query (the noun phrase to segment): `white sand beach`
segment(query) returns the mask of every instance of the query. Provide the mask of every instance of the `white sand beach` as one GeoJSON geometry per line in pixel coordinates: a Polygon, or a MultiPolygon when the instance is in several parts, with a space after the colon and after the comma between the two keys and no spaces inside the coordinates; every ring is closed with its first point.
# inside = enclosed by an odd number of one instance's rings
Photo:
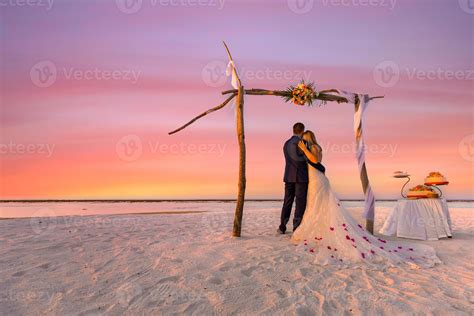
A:
{"type": "MultiPolygon", "coordinates": [[[[311,254],[299,252],[289,241],[290,235],[280,236],[275,234],[279,216],[278,203],[250,203],[246,205],[242,239],[230,238],[233,203],[193,203],[174,205],[181,213],[174,214],[163,204],[133,205],[134,210],[165,212],[169,214],[71,216],[10,219],[0,220],[0,315],[140,315],[144,314],[163,315],[175,314],[218,315],[238,314],[245,315],[367,315],[472,315],[474,310],[474,248],[473,244],[474,214],[471,203],[466,207],[450,206],[455,238],[431,242],[413,241],[434,246],[443,264],[427,270],[412,270],[402,267],[379,271],[363,269],[339,269],[314,265],[311,261],[311,254]],[[207,208],[213,211],[200,213],[207,208]]],[[[108,205],[77,203],[74,207],[87,210],[104,208],[108,210],[130,208],[129,204],[108,205]]],[[[380,228],[390,207],[377,205],[376,230],[380,228]]],[[[0,217],[8,217],[13,205],[1,205],[0,217]]],[[[349,204],[351,210],[359,220],[361,209],[349,204]]],[[[49,212],[58,213],[55,204],[49,212]]],[[[48,206],[42,205],[42,209],[48,215],[48,206]]]]}

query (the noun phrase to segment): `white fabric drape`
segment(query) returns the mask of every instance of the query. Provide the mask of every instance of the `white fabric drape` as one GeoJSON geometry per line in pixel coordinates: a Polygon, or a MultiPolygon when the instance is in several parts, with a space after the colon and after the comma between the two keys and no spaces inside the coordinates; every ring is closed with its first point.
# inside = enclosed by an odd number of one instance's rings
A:
{"type": "Polygon", "coordinates": [[[375,198],[368,179],[362,180],[362,176],[366,175],[365,158],[365,145],[363,137],[362,122],[363,122],[364,114],[369,104],[370,99],[369,95],[357,94],[344,91],[340,91],[340,95],[347,99],[349,103],[354,104],[359,101],[359,106],[354,115],[354,131],[356,139],[356,156],[358,163],[359,171],[365,194],[364,218],[374,221],[375,215],[375,198]]]}
{"type": "Polygon", "coordinates": [[[238,89],[239,87],[237,73],[236,67],[233,61],[231,60],[230,60],[227,66],[226,73],[227,76],[231,76],[231,84],[234,89],[238,89]]]}

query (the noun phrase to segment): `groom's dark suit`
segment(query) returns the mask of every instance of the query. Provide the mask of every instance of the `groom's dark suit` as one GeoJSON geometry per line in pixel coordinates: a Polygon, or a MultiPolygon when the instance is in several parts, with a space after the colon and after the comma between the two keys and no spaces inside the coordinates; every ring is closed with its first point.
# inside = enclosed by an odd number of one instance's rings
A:
{"type": "Polygon", "coordinates": [[[300,224],[306,208],[308,185],[308,166],[303,152],[298,148],[298,144],[301,139],[300,137],[295,135],[286,142],[283,149],[286,163],[284,176],[285,188],[285,195],[281,215],[281,223],[279,228],[282,232],[286,232],[286,226],[289,220],[294,200],[296,199],[296,208],[293,223],[293,230],[295,230],[300,224]]]}

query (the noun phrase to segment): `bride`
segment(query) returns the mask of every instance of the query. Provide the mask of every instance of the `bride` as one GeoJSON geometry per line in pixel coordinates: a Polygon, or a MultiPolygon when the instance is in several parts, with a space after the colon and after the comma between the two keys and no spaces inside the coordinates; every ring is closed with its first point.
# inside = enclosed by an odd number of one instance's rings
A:
{"type": "Polygon", "coordinates": [[[309,182],[306,209],[301,224],[292,235],[292,241],[300,245],[309,253],[315,257],[315,262],[324,265],[329,264],[346,265],[363,264],[381,267],[386,266],[394,266],[401,263],[405,263],[415,268],[420,267],[430,267],[440,262],[433,248],[418,244],[406,244],[399,242],[385,240],[372,235],[359,224],[355,220],[342,205],[331,188],[328,178],[315,167],[322,162],[322,149],[319,145],[313,132],[307,130],[303,135],[303,139],[298,145],[307,158],[308,166],[309,182]]]}

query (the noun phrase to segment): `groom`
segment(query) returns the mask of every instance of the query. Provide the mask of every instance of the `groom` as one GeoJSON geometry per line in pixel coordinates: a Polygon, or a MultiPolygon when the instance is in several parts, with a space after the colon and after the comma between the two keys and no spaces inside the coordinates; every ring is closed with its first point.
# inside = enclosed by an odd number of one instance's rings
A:
{"type": "Polygon", "coordinates": [[[283,148],[286,163],[284,176],[285,188],[285,195],[281,215],[281,222],[278,231],[281,234],[285,234],[286,230],[286,226],[289,220],[294,200],[296,199],[296,208],[293,223],[293,231],[295,231],[300,224],[306,208],[308,185],[308,169],[306,160],[303,152],[298,148],[298,144],[300,141],[305,130],[304,124],[300,123],[296,123],[293,127],[293,136],[285,144],[283,148]]]}

